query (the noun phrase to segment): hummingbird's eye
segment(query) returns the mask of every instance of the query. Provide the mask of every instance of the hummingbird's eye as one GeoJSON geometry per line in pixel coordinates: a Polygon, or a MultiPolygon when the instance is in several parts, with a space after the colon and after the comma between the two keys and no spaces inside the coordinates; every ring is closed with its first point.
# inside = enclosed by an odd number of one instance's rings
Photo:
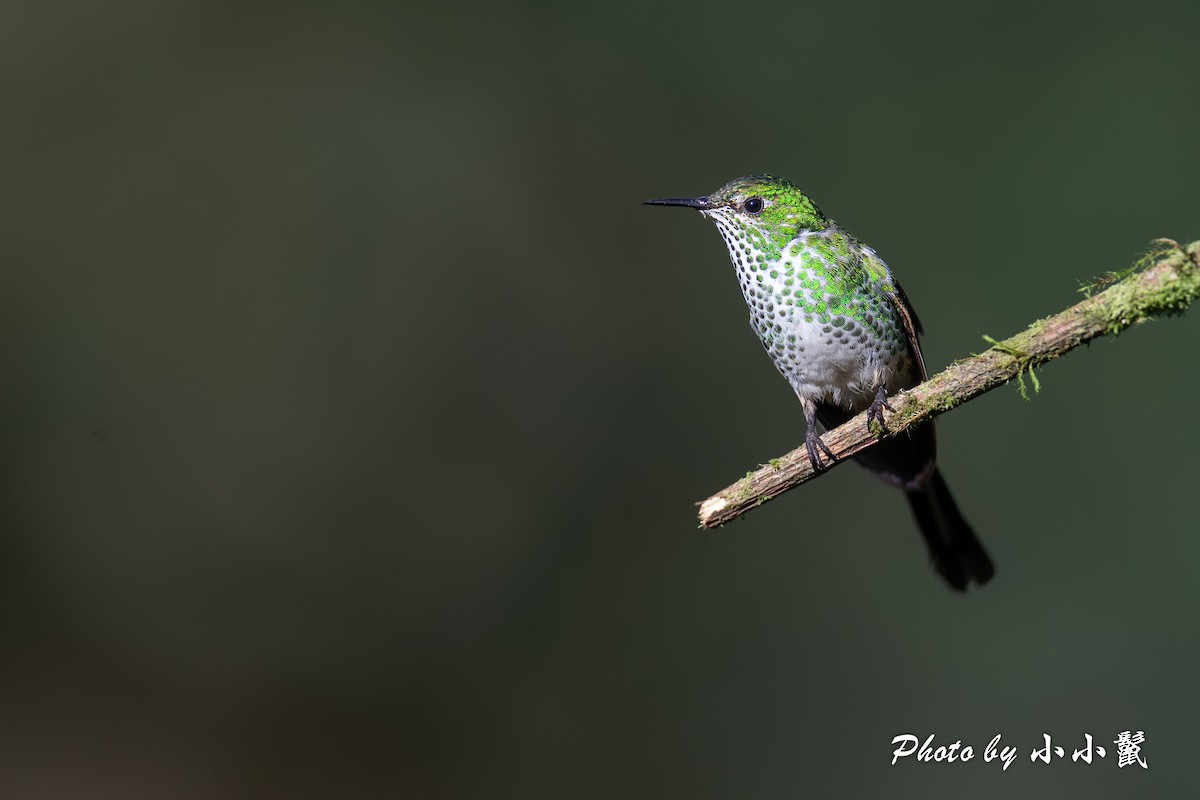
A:
{"type": "Polygon", "coordinates": [[[743,208],[745,212],[752,215],[756,215],[762,212],[764,208],[764,202],[762,198],[756,197],[751,197],[744,201],[743,208]]]}

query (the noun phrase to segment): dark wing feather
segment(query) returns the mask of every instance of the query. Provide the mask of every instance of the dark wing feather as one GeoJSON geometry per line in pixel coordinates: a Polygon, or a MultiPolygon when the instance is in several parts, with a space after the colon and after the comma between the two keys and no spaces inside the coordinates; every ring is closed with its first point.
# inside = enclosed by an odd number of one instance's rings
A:
{"type": "Polygon", "coordinates": [[[918,368],[919,376],[918,382],[923,381],[928,377],[919,342],[919,336],[924,333],[919,319],[900,284],[893,278],[894,293],[888,293],[889,298],[898,312],[905,329],[906,337],[908,341],[910,352],[918,368]]]}

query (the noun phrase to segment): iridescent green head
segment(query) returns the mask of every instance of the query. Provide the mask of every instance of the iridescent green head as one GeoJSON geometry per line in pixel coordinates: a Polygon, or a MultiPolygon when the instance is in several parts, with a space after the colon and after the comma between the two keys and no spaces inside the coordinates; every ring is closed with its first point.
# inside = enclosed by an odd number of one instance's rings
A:
{"type": "Polygon", "coordinates": [[[825,230],[831,224],[813,202],[796,185],[785,179],[767,175],[755,175],[737,179],[725,185],[709,196],[696,198],[667,198],[647,201],[648,204],[685,206],[695,208],[714,221],[723,232],[736,233],[736,238],[747,241],[760,250],[777,253],[789,242],[805,231],[825,230]]]}

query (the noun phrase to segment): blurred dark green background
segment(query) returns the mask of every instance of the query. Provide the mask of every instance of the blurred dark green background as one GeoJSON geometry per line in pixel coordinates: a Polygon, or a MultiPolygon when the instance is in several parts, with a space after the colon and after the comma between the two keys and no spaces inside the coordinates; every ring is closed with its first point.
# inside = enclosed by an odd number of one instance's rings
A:
{"type": "Polygon", "coordinates": [[[942,419],[942,467],[999,567],[992,586],[958,598],[935,577],[900,496],[853,468],[839,469],[718,532],[696,532],[693,502],[802,440],[801,409],[754,341],[720,237],[694,214],[641,207],[646,197],[705,194],[735,176],[766,170],[790,177],[891,263],[924,320],[926,357],[934,370],[1077,300],[1079,281],[1130,264],[1155,236],[1197,239],[1197,6],[1046,4],[577,3],[478,6],[347,3],[271,5],[124,1],[9,6],[0,30],[3,178],[0,350],[4,496],[0,565],[0,794],[6,797],[843,797],[1179,796],[1189,789],[1199,731],[1195,500],[1197,315],[1162,320],[1042,369],[1043,393],[1027,403],[1006,386],[942,419]],[[970,764],[889,766],[892,737],[908,732],[975,747],[970,764]],[[1123,729],[1145,730],[1149,771],[1117,768],[1111,740],[1123,729]],[[1022,752],[1008,772],[983,762],[982,749],[997,732],[1022,752]],[[1091,767],[1069,762],[1089,732],[1110,754],[1091,767]],[[1069,753],[1047,767],[1028,758],[1046,732],[1069,753]]]}

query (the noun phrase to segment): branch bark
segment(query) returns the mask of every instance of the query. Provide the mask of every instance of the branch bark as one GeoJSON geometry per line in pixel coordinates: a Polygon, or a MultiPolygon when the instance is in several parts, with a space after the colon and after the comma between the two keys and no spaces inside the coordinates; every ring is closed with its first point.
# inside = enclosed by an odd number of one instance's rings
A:
{"type": "MultiPolygon", "coordinates": [[[[1033,369],[1097,337],[1116,334],[1161,314],[1179,314],[1200,296],[1200,240],[1184,246],[1166,239],[1155,241],[1156,248],[1126,274],[1111,274],[1090,288],[1099,290],[1083,301],[1051,317],[1035,322],[1023,331],[980,354],[956,362],[914,388],[888,399],[895,412],[886,414],[887,436],[898,435],[1008,381],[1019,380],[1024,394],[1024,374],[1028,374],[1036,390],[1038,382],[1033,369]]],[[[802,445],[699,503],[699,519],[702,527],[715,528],[816,476],[802,445]]],[[[868,430],[865,411],[821,437],[837,458],[819,474],[872,446],[880,437],[868,430]]]]}

